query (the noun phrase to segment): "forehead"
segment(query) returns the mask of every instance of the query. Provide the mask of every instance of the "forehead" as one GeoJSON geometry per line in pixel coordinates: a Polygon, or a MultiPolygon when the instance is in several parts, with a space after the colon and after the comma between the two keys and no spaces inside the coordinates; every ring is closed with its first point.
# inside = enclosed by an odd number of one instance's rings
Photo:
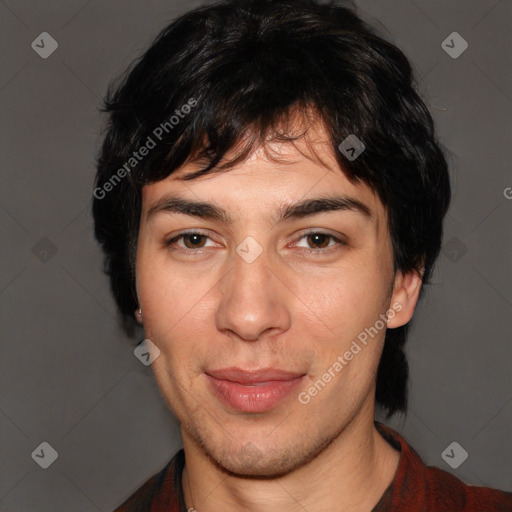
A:
{"type": "MultiPolygon", "coordinates": [[[[184,177],[195,173],[206,165],[204,161],[188,161],[164,180],[144,186],[142,190],[143,202],[142,217],[160,200],[166,195],[173,194],[195,201],[204,201],[217,204],[245,220],[268,214],[309,197],[316,197],[336,194],[352,198],[367,206],[378,226],[380,219],[386,216],[386,211],[376,193],[364,183],[352,183],[340,167],[334,155],[332,145],[321,123],[316,122],[304,128],[304,121],[295,121],[288,134],[299,137],[294,141],[272,138],[255,147],[243,161],[228,169],[215,168],[205,175],[186,181],[184,177]]],[[[248,132],[238,145],[227,153],[219,165],[234,158],[239,152],[250,135],[248,132]]]]}

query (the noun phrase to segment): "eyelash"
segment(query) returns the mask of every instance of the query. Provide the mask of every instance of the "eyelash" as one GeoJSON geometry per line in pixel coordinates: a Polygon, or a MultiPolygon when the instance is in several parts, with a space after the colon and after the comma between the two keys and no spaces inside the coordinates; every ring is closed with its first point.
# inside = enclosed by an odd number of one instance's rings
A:
{"type": "MultiPolygon", "coordinates": [[[[324,248],[308,249],[304,249],[308,254],[317,255],[324,254],[333,250],[337,250],[341,248],[341,246],[346,246],[347,243],[331,234],[324,232],[315,230],[311,230],[302,234],[298,241],[315,234],[326,236],[335,241],[336,245],[324,248]]],[[[164,245],[172,250],[188,253],[195,253],[202,254],[201,249],[207,249],[209,248],[201,247],[197,249],[192,249],[180,247],[172,247],[177,241],[189,235],[199,235],[211,239],[207,234],[200,231],[186,231],[188,232],[183,232],[176,236],[164,242],[164,245]]]]}

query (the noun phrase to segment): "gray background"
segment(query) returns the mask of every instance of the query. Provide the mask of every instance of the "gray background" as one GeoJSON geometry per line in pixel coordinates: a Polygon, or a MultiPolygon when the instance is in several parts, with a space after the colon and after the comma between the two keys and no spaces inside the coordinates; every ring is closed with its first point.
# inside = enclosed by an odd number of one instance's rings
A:
{"type": "MultiPolygon", "coordinates": [[[[201,1],[7,0],[0,2],[0,66],[1,158],[0,225],[2,241],[0,286],[1,344],[0,393],[0,511],[5,512],[38,511],[110,511],[167,462],[181,444],[178,427],[159,395],[150,370],[132,355],[138,340],[128,340],[115,323],[115,309],[101,265],[101,254],[93,239],[90,209],[94,163],[102,120],[96,110],[109,80],[123,70],[168,22],[201,1]],[[48,59],[42,59],[30,46],[42,31],[49,32],[60,46],[48,59]],[[40,468],[30,455],[45,440],[58,452],[58,459],[47,469],[40,468]]],[[[428,464],[437,465],[470,483],[512,490],[511,286],[512,234],[510,219],[512,201],[504,197],[511,186],[512,1],[398,1],[357,1],[361,14],[410,56],[420,80],[420,90],[436,121],[440,138],[452,154],[454,200],[447,218],[444,246],[434,284],[418,308],[408,346],[412,374],[410,414],[386,422],[401,432],[428,464]],[[460,467],[452,471],[440,455],[455,440],[470,454],[460,467]],[[455,30],[470,44],[458,59],[451,58],[440,45],[455,30]]]]}

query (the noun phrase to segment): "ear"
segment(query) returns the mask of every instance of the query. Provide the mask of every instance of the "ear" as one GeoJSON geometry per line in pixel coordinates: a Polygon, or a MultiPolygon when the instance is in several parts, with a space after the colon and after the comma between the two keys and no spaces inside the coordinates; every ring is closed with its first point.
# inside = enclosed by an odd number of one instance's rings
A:
{"type": "Polygon", "coordinates": [[[393,292],[391,298],[390,305],[395,312],[394,316],[389,318],[387,324],[387,328],[395,328],[406,324],[412,317],[418,300],[422,282],[422,274],[415,270],[404,273],[402,272],[396,272],[393,292]]]}
{"type": "Polygon", "coordinates": [[[134,313],[134,316],[136,320],[139,324],[143,325],[142,313],[140,309],[136,309],[134,313]]]}
{"type": "Polygon", "coordinates": [[[135,277],[135,288],[137,299],[138,308],[134,311],[134,316],[137,322],[141,325],[143,325],[142,312],[142,311],[140,307],[140,299],[138,291],[137,283],[137,279],[135,277]]]}

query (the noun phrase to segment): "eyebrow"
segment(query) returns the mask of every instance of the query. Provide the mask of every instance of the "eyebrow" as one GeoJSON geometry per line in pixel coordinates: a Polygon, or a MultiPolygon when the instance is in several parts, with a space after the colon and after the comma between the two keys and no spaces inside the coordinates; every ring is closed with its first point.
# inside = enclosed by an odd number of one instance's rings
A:
{"type": "MultiPolygon", "coordinates": [[[[298,219],[324,212],[335,211],[350,211],[358,213],[370,220],[374,217],[369,207],[357,199],[346,196],[325,196],[316,198],[308,199],[283,207],[277,218],[276,222],[281,222],[292,219],[298,219]]],[[[211,203],[193,201],[177,196],[164,196],[158,200],[155,204],[150,207],[146,215],[146,221],[148,222],[159,213],[175,213],[187,215],[204,219],[218,221],[225,224],[232,224],[233,220],[227,211],[220,207],[211,203]]]]}

